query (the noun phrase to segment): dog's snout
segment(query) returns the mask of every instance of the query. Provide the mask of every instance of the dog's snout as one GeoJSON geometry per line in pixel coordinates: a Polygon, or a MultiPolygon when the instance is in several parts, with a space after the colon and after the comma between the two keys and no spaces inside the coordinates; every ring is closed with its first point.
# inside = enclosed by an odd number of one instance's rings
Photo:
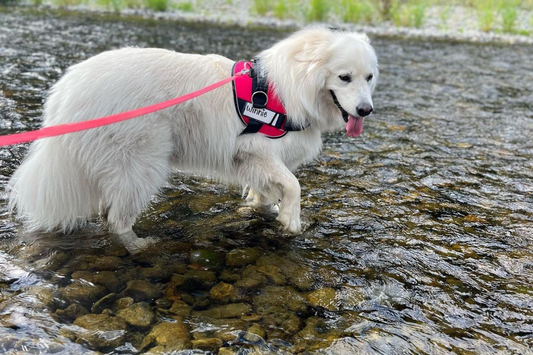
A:
{"type": "Polygon", "coordinates": [[[367,104],[364,104],[357,106],[356,111],[357,109],[357,114],[361,117],[365,117],[369,115],[373,112],[373,108],[371,105],[367,104]]]}

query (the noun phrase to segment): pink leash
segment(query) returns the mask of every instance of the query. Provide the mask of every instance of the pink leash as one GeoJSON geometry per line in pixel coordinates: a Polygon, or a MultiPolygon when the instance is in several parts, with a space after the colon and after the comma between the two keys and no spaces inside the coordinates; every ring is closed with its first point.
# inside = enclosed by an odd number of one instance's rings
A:
{"type": "Polygon", "coordinates": [[[172,99],[152,105],[129,111],[86,121],[65,124],[47,127],[38,130],[8,135],[0,136],[0,146],[4,146],[33,141],[38,139],[56,136],[79,131],[86,130],[115,123],[151,113],[185,102],[222,86],[234,80],[241,75],[245,74],[248,70],[244,70],[231,77],[222,80],[197,91],[172,99]]]}

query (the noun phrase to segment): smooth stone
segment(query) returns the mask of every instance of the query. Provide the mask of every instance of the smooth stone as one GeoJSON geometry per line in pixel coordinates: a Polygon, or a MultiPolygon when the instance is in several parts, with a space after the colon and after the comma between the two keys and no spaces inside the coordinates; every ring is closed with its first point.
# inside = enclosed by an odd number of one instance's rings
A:
{"type": "Polygon", "coordinates": [[[88,343],[93,347],[98,348],[115,348],[124,343],[126,334],[127,326],[126,322],[122,319],[104,314],[86,314],[76,319],[73,324],[86,329],[82,331],[76,331],[78,338],[88,343]]]}
{"type": "Polygon", "coordinates": [[[235,296],[235,288],[233,285],[223,282],[221,282],[216,285],[210,290],[209,295],[211,299],[219,302],[226,303],[232,298],[235,296]]]}
{"type": "Polygon", "coordinates": [[[156,321],[156,317],[154,313],[151,309],[150,305],[144,302],[139,302],[141,303],[136,303],[128,307],[117,312],[116,316],[125,320],[129,325],[139,327],[148,327],[156,321]]]}
{"type": "Polygon", "coordinates": [[[229,252],[226,256],[226,265],[231,266],[240,267],[252,264],[263,254],[260,250],[253,248],[247,248],[245,249],[237,249],[229,252]]]}
{"type": "Polygon", "coordinates": [[[202,316],[213,318],[233,318],[240,317],[247,314],[251,313],[252,307],[251,305],[244,303],[233,303],[230,304],[212,308],[204,311],[198,311],[193,313],[193,315],[202,316]]]}
{"type": "Polygon", "coordinates": [[[214,352],[216,352],[223,345],[223,341],[221,339],[217,338],[206,338],[208,339],[192,340],[192,345],[193,349],[197,349],[205,351],[214,352]]]}
{"type": "Polygon", "coordinates": [[[263,292],[253,298],[254,310],[260,311],[272,307],[283,307],[291,311],[301,313],[307,311],[307,302],[304,296],[302,295],[291,286],[267,286],[261,291],[263,292]]]}
{"type": "Polygon", "coordinates": [[[121,294],[122,297],[132,297],[136,302],[145,301],[150,301],[154,299],[160,298],[162,293],[158,286],[147,281],[141,280],[132,280],[127,282],[127,286],[125,290],[121,294]]]}
{"type": "Polygon", "coordinates": [[[93,272],[89,271],[76,271],[71,275],[72,279],[80,280],[84,280],[94,284],[97,284],[105,287],[111,292],[116,292],[121,288],[122,284],[118,279],[115,273],[116,272],[108,271],[93,272]]]}
{"type": "Polygon", "coordinates": [[[201,249],[199,250],[192,250],[189,254],[189,260],[190,264],[204,268],[211,269],[218,269],[222,267],[224,263],[223,253],[216,251],[208,249],[201,249]]]}
{"type": "Polygon", "coordinates": [[[190,337],[189,330],[186,324],[184,324],[182,320],[178,320],[175,322],[162,322],[153,327],[149,334],[145,338],[143,341],[144,347],[146,347],[146,343],[150,344],[154,341],[156,345],[169,346],[180,346],[184,344],[184,341],[189,341],[190,337]]]}
{"type": "Polygon", "coordinates": [[[254,323],[247,331],[245,335],[244,334],[244,339],[245,339],[253,343],[256,343],[266,338],[266,333],[264,329],[258,324],[254,323]]]}
{"type": "Polygon", "coordinates": [[[101,298],[105,293],[105,288],[100,285],[93,285],[85,283],[80,283],[77,282],[70,284],[60,290],[60,294],[62,298],[69,302],[74,303],[78,303],[84,306],[91,306],[93,302],[101,298]]]}
{"type": "Polygon", "coordinates": [[[133,298],[129,297],[122,297],[124,298],[117,299],[114,304],[113,307],[116,311],[127,308],[128,307],[135,303],[134,302],[133,298]]]}
{"type": "Polygon", "coordinates": [[[266,266],[262,266],[258,267],[257,271],[265,276],[272,281],[277,285],[284,285],[288,282],[283,274],[281,274],[280,270],[277,266],[267,265],[266,266]]]}
{"type": "Polygon", "coordinates": [[[274,306],[264,310],[262,314],[262,324],[267,333],[267,338],[271,338],[274,337],[283,339],[285,337],[289,334],[294,334],[298,332],[302,326],[302,322],[300,318],[292,312],[278,306],[274,306]],[[281,333],[277,332],[281,330],[281,333]]]}
{"type": "Polygon", "coordinates": [[[140,271],[141,275],[146,279],[154,280],[155,281],[161,281],[166,280],[169,278],[171,273],[164,268],[164,267],[157,265],[153,267],[143,268],[140,271]]]}
{"type": "Polygon", "coordinates": [[[335,290],[331,288],[322,288],[314,291],[308,294],[308,298],[309,304],[313,307],[325,308],[330,311],[339,311],[339,306],[335,290]]]}
{"type": "Polygon", "coordinates": [[[76,261],[79,262],[78,269],[84,270],[105,271],[103,270],[113,271],[117,270],[123,267],[124,263],[121,258],[116,256],[98,255],[85,255],[87,256],[82,256],[76,261]]]}
{"type": "Polygon", "coordinates": [[[315,281],[311,270],[303,267],[298,267],[289,271],[288,278],[290,283],[294,286],[300,291],[307,291],[311,289],[315,285],[315,281]]]}
{"type": "Polygon", "coordinates": [[[170,300],[165,298],[160,298],[155,301],[156,306],[159,308],[165,309],[169,309],[173,304],[174,303],[170,300]]]}
{"type": "Polygon", "coordinates": [[[74,320],[77,318],[89,313],[89,311],[84,307],[77,303],[73,303],[63,310],[59,309],[58,308],[55,312],[58,317],[66,319],[70,321],[74,320]]]}
{"type": "Polygon", "coordinates": [[[169,310],[170,313],[180,316],[184,318],[188,317],[191,313],[192,307],[187,304],[186,302],[178,300],[175,300],[169,310]]]}
{"type": "Polygon", "coordinates": [[[228,283],[232,283],[237,281],[241,279],[241,275],[237,273],[232,272],[229,270],[226,269],[222,271],[219,278],[223,281],[228,283]]]}

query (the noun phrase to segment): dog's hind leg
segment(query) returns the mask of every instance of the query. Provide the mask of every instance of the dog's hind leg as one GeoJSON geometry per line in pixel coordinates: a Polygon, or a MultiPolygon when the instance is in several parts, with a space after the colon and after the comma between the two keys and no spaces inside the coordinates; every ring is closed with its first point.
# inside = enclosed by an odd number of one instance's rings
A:
{"type": "Polygon", "coordinates": [[[170,140],[165,140],[163,136],[159,141],[146,136],[144,140],[139,140],[137,144],[128,146],[120,152],[115,153],[116,159],[111,158],[100,166],[100,172],[98,178],[98,183],[101,194],[101,211],[106,212],[109,231],[116,234],[130,234],[133,225],[140,214],[149,203],[152,196],[156,194],[165,183],[170,173],[170,166],[169,159],[171,152],[170,140]]]}
{"type": "Polygon", "coordinates": [[[239,180],[250,186],[252,195],[248,197],[258,198],[258,202],[275,201],[280,201],[279,212],[277,219],[283,226],[285,231],[295,234],[301,232],[300,211],[300,197],[301,191],[299,183],[295,176],[291,172],[281,161],[270,157],[261,157],[248,153],[239,153],[234,160],[234,165],[239,180]]]}

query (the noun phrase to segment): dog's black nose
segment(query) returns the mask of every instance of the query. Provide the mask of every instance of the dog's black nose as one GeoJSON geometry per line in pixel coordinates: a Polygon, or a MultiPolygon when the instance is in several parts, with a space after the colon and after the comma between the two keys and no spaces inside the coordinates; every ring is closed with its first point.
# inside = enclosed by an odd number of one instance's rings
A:
{"type": "Polygon", "coordinates": [[[361,117],[365,117],[369,115],[373,112],[373,108],[371,105],[367,104],[362,104],[356,108],[357,112],[357,114],[361,117]]]}

